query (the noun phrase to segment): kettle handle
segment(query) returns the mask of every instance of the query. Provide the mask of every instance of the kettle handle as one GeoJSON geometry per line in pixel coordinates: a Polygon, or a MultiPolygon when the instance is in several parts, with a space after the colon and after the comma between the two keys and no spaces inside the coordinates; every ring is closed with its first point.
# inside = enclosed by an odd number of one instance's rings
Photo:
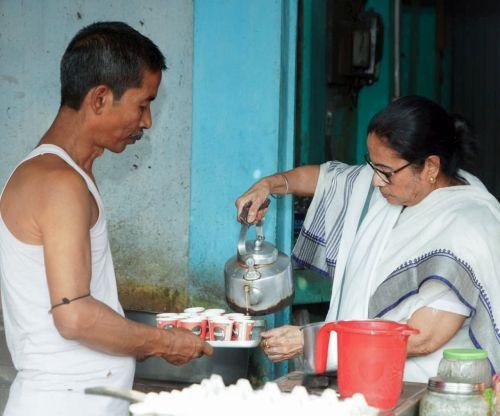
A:
{"type": "MultiPolygon", "coordinates": [[[[243,224],[241,226],[239,238],[238,243],[238,253],[243,260],[247,256],[246,245],[246,238],[249,227],[249,225],[243,224]]],[[[256,245],[260,245],[260,242],[265,239],[263,227],[264,220],[259,221],[261,222],[256,223],[256,245]]]]}
{"type": "MultiPolygon", "coordinates": [[[[254,223],[250,223],[247,221],[248,215],[249,210],[252,205],[252,201],[248,201],[244,206],[238,218],[238,222],[239,221],[243,224],[248,225],[246,226],[250,226],[254,223]]],[[[269,198],[266,198],[266,199],[261,205],[258,210],[259,211],[263,210],[269,207],[269,206],[271,202],[269,198]]]]}
{"type": "Polygon", "coordinates": [[[318,333],[316,338],[315,361],[315,369],[316,373],[322,373],[326,371],[326,367],[328,355],[328,350],[330,337],[330,333],[337,330],[338,325],[334,322],[330,322],[323,325],[320,329],[318,333]]]}
{"type": "MultiPolygon", "coordinates": [[[[251,205],[251,201],[244,206],[241,216],[240,214],[241,226],[240,233],[238,243],[238,253],[243,260],[247,256],[246,245],[246,238],[249,227],[254,224],[247,223],[248,211],[251,205]]],[[[255,224],[256,228],[256,244],[260,245],[261,241],[265,240],[265,237],[263,227],[264,219],[263,219],[255,224]]],[[[265,209],[269,206],[271,201],[267,198],[259,208],[259,211],[265,209]]]]}
{"type": "Polygon", "coordinates": [[[243,223],[242,222],[241,226],[239,238],[238,243],[238,252],[239,256],[243,259],[247,256],[246,247],[246,237],[249,226],[243,223]]]}

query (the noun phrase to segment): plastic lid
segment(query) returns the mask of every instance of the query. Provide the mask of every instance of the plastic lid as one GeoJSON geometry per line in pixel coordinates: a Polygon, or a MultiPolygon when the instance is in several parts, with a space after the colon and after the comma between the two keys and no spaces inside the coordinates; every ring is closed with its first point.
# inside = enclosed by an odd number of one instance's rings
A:
{"type": "Polygon", "coordinates": [[[485,350],[479,349],[447,349],[443,351],[443,357],[446,359],[461,361],[476,360],[482,360],[488,358],[488,354],[485,350]]]}
{"type": "Polygon", "coordinates": [[[484,383],[470,384],[472,383],[461,383],[449,382],[445,381],[440,377],[431,377],[428,382],[428,389],[432,391],[445,393],[458,394],[473,394],[482,393],[484,390],[484,383]]]}

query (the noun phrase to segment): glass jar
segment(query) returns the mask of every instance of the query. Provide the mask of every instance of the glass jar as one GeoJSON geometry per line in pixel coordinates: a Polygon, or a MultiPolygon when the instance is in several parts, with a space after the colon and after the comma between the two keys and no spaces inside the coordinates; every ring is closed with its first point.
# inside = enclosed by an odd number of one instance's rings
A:
{"type": "Polygon", "coordinates": [[[486,351],[479,349],[447,349],[443,351],[443,357],[439,364],[437,375],[443,378],[443,380],[456,383],[470,383],[475,384],[480,383],[484,383],[485,387],[490,387],[491,383],[491,368],[488,359],[488,355],[486,351]]]}
{"type": "Polygon", "coordinates": [[[489,416],[489,407],[487,402],[482,396],[484,385],[480,383],[476,384],[444,382],[440,377],[433,377],[429,379],[427,391],[420,403],[420,416],[489,416]]]}
{"type": "Polygon", "coordinates": [[[500,416],[500,374],[495,374],[493,377],[493,384],[492,382],[494,395],[493,402],[493,411],[492,415],[495,416],[500,416]]]}

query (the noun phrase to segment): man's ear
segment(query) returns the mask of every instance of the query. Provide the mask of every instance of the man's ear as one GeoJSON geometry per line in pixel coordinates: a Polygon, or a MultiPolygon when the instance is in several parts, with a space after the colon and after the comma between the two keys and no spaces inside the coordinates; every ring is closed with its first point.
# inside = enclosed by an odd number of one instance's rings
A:
{"type": "Polygon", "coordinates": [[[99,85],[92,88],[88,93],[89,103],[94,113],[98,115],[102,114],[105,108],[113,104],[113,94],[109,87],[105,85],[99,85]]]}

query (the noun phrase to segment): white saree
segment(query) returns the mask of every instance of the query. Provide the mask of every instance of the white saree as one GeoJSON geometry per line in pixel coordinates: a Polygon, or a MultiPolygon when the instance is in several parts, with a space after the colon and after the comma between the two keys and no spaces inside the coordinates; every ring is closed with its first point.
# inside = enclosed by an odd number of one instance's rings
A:
{"type": "MultiPolygon", "coordinates": [[[[405,208],[388,204],[377,188],[367,201],[373,172],[369,166],[350,166],[337,162],[330,162],[321,166],[315,194],[293,253],[296,262],[333,278],[331,304],[326,320],[381,318],[404,322],[420,307],[428,306],[451,290],[471,314],[461,329],[443,348],[456,347],[478,347],[488,350],[492,370],[500,368],[500,334],[498,326],[500,319],[500,204],[473,175],[460,173],[471,184],[437,189],[415,206],[405,208]]],[[[408,359],[405,371],[405,381],[425,381],[436,373],[442,353],[441,349],[427,356],[408,359]]]]}

